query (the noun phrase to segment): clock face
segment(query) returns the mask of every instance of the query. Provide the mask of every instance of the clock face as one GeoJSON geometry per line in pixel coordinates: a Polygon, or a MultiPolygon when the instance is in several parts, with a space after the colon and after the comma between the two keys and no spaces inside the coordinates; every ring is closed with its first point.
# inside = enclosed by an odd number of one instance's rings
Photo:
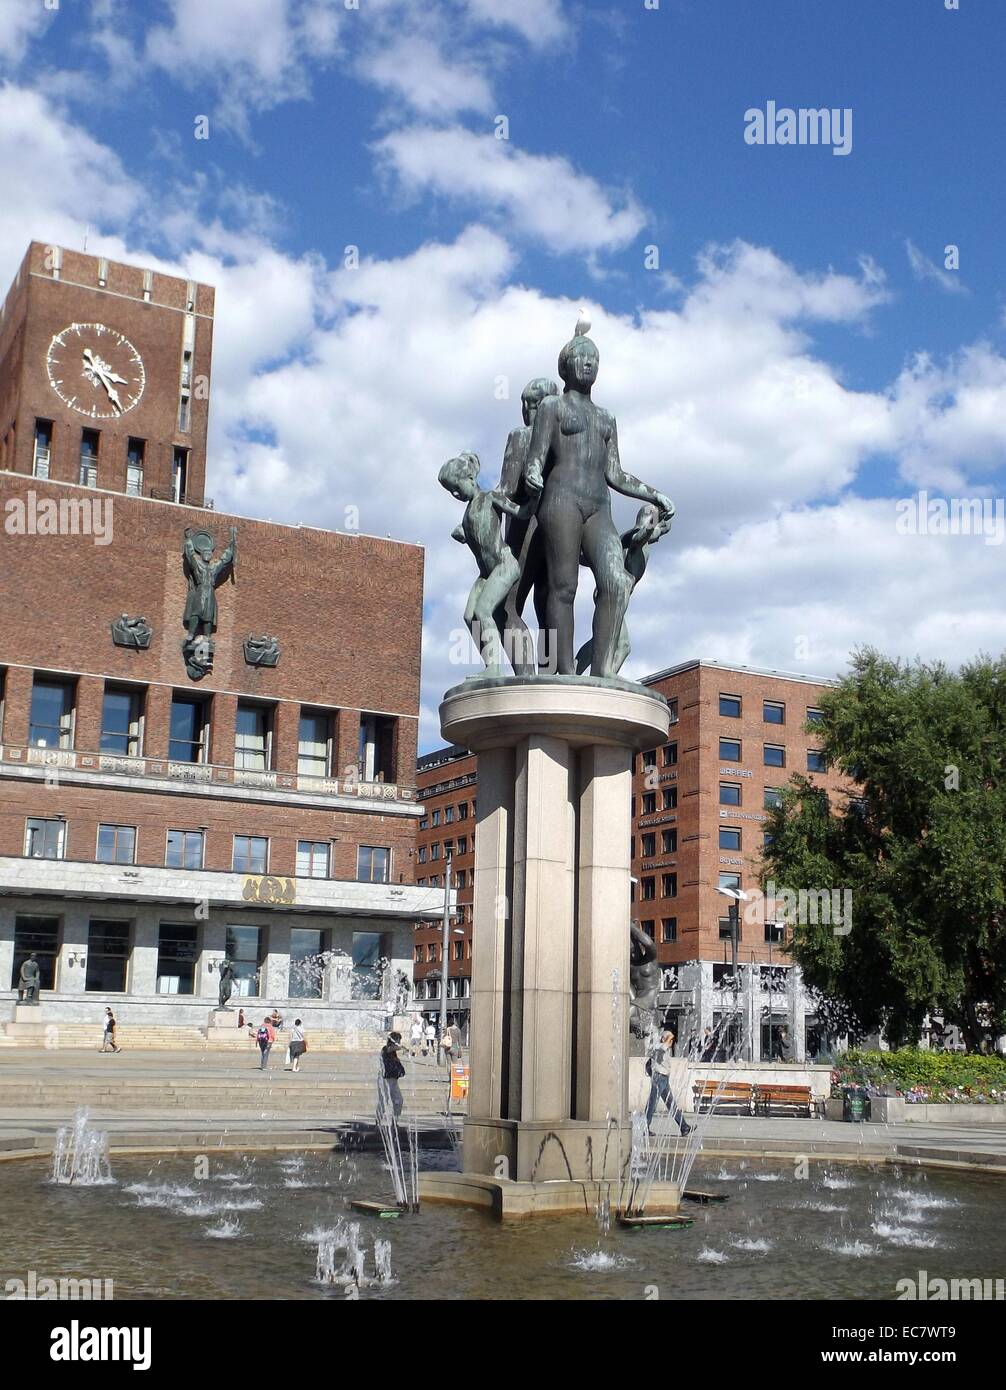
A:
{"type": "Polygon", "coordinates": [[[123,334],[100,323],[74,323],[52,338],[47,354],[47,367],[50,384],[66,405],[83,415],[93,419],[117,418],[135,407],[143,394],[145,383],[145,368],[139,352],[123,334]]]}

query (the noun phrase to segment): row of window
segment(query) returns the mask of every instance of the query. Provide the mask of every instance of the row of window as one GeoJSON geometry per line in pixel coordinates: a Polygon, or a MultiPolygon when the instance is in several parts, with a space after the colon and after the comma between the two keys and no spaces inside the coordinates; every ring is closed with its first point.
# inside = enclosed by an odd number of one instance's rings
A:
{"type": "MultiPolygon", "coordinates": [[[[678,745],[675,740],[664,745],[659,751],[662,765],[666,767],[676,766],[678,762],[678,745]]],[[[639,755],[639,764],[641,771],[656,767],[658,763],[658,749],[650,749],[639,755]]]]}
{"type": "MultiPolygon", "coordinates": [[[[723,806],[733,806],[738,807],[743,804],[742,797],[743,788],[741,783],[722,781],[719,785],[719,804],[723,806]]],[[[773,787],[765,787],[763,791],[763,805],[765,809],[773,809],[781,804],[783,792],[781,788],[773,787]]]]}
{"type": "MultiPolygon", "coordinates": [[[[463,889],[474,883],[474,873],[470,879],[465,869],[454,870],[452,875],[453,887],[463,889]]],[[[445,875],[436,875],[429,878],[419,876],[416,880],[417,886],[443,887],[445,875]]],[[[420,856],[420,863],[425,862],[420,856]]]]}
{"type": "Polygon", "coordinates": [[[441,858],[441,848],[445,861],[451,853],[460,857],[468,852],[469,842],[467,836],[459,836],[456,842],[452,840],[444,841],[442,847],[439,842],[428,847],[424,845],[418,848],[418,863],[424,864],[428,861],[435,862],[441,858]]]}
{"type": "MultiPolygon", "coordinates": [[[[414,947],[414,957],[416,963],[432,963],[442,959],[443,955],[442,943],[431,942],[425,945],[419,944],[414,947]]],[[[458,961],[471,958],[471,939],[452,942],[452,952],[451,959],[458,961]]]]}
{"type": "MultiPolygon", "coordinates": [[[[63,859],[67,855],[67,822],[61,819],[27,818],[24,854],[30,858],[63,859]]],[[[103,823],[98,826],[95,862],[132,865],[136,863],[137,827],[103,823]]],[[[199,871],[204,867],[205,830],[168,830],[164,861],[165,867],[199,871]]],[[[231,871],[246,874],[265,874],[269,872],[270,838],[261,836],[232,835],[231,871]]],[[[331,878],[332,842],[297,840],[296,877],[331,878]]],[[[357,881],[389,883],[391,874],[391,848],[360,845],[357,850],[357,881]]]]}
{"type": "MultiPolygon", "coordinates": [[[[734,718],[742,718],[743,697],[721,692],[719,696],[719,712],[721,717],[734,718]]],[[[765,723],[781,725],[786,723],[786,706],[784,702],[763,700],[762,718],[765,723]]],[[[819,724],[823,722],[823,712],[815,707],[805,707],[805,722],[811,724],[819,724]]]]}
{"type": "MultiPolygon", "coordinates": [[[[677,829],[671,828],[660,832],[660,854],[669,854],[676,853],[678,834],[677,829]]],[[[640,854],[644,859],[653,857],[657,852],[656,846],[657,838],[656,832],[647,832],[640,835],[640,854]]],[[[635,858],[635,841],[633,836],[631,851],[631,857],[635,858]]]]}
{"type": "MultiPolygon", "coordinates": [[[[742,760],[742,741],[720,737],[719,742],[719,761],[739,764],[742,760]]],[[[763,746],[763,765],[782,768],[786,766],[786,746],[766,743],[763,746]]],[[[823,772],[827,770],[824,755],[820,750],[806,750],[807,771],[823,772]]]]}
{"type": "MultiPolygon", "coordinates": [[[[324,998],[326,971],[333,967],[338,973],[348,969],[352,999],[379,999],[383,990],[382,961],[387,957],[387,943],[379,932],[353,932],[350,952],[332,952],[334,934],[324,929],[292,928],[289,932],[289,959],[287,991],[288,998],[324,998]]],[[[133,923],[127,919],[90,919],[86,944],[79,947],[85,958],[84,988],[87,992],[126,993],[133,943],[133,923]]],[[[194,995],[197,967],[202,947],[201,927],[194,924],[163,922],[159,925],[155,991],[159,994],[194,995]]],[[[33,953],[39,966],[40,988],[54,990],[60,957],[61,925],[59,917],[18,916],[15,920],[13,965],[10,987],[15,989],[22,963],[33,953]]],[[[269,948],[270,927],[226,926],[224,954],[234,968],[234,992],[240,997],[259,997],[269,948]]],[[[281,936],[282,951],[286,951],[286,940],[281,936]]],[[[71,980],[75,987],[79,978],[75,973],[71,980]]]]}
{"type": "MultiPolygon", "coordinates": [[[[29,744],[42,748],[69,749],[74,746],[76,681],[34,675],[30,711],[29,744]]],[[[143,756],[146,688],[107,682],[103,691],[100,752],[112,755],[136,757],[143,756]]],[[[213,696],[174,693],[171,702],[168,757],[173,762],[200,764],[209,763],[213,696]]],[[[238,701],[235,725],[234,768],[262,772],[273,770],[276,705],[249,701],[238,701]]],[[[300,707],[297,773],[302,776],[329,777],[333,765],[335,712],[300,707]]],[[[387,716],[360,715],[358,755],[360,771],[365,780],[394,780],[394,720],[387,716]]]]}
{"type": "MultiPolygon", "coordinates": [[[[451,805],[441,808],[434,809],[429,815],[422,818],[419,823],[419,830],[439,827],[442,823],[446,825],[454,823],[455,819],[462,821],[468,819],[470,813],[474,817],[476,805],[474,798],[470,803],[466,801],[459,802],[457,807],[451,805]]],[[[459,848],[458,853],[466,852],[459,848]]],[[[466,842],[462,839],[458,845],[466,842]]]]}
{"type": "MultiPolygon", "coordinates": [[[[99,469],[103,456],[101,446],[101,431],[85,427],[81,432],[79,451],[78,484],[94,488],[98,487],[99,469]]],[[[37,418],[35,424],[32,471],[35,478],[46,479],[50,476],[55,425],[51,420],[37,418]]],[[[126,494],[142,496],[143,489],[146,443],[144,439],[131,437],[126,442],[126,494]]],[[[179,503],[185,501],[188,470],[189,448],[175,445],[173,452],[172,485],[172,500],[179,503]]],[[[181,432],[189,432],[188,411],[186,406],[186,422],[178,424],[181,432]]]]}
{"type": "MultiPolygon", "coordinates": [[[[660,941],[664,944],[672,943],[677,941],[677,917],[661,918],[661,930],[660,941]]],[[[655,941],[656,937],[656,925],[653,919],[639,921],[639,928],[655,941]]]]}
{"type": "MultiPolygon", "coordinates": [[[[662,789],[659,793],[655,791],[644,792],[640,800],[641,812],[643,816],[656,813],[658,806],[658,795],[660,807],[663,811],[676,810],[678,803],[678,789],[676,784],[662,789]]],[[[631,813],[633,820],[636,815],[636,799],[633,795],[631,802],[631,813]]]]}
{"type": "MultiPolygon", "coordinates": [[[[435,1000],[440,998],[440,980],[436,978],[428,978],[414,981],[414,999],[419,1000],[435,1000]]],[[[465,975],[448,979],[447,998],[470,998],[470,979],[465,975]]]]}

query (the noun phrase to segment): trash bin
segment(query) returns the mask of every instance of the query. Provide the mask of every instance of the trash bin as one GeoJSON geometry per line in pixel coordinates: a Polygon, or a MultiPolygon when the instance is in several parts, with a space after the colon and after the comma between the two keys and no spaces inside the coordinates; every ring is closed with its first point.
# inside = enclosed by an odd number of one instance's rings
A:
{"type": "Polygon", "coordinates": [[[854,1123],[861,1123],[870,1118],[870,1104],[869,1097],[865,1088],[860,1086],[846,1086],[843,1090],[843,1109],[842,1116],[844,1121],[854,1123]]]}

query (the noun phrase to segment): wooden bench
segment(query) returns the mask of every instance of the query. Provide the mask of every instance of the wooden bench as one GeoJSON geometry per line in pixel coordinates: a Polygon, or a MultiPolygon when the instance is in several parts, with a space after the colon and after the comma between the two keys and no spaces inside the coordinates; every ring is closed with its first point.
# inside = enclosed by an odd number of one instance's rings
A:
{"type": "Polygon", "coordinates": [[[713,1108],[718,1111],[730,1106],[734,1110],[739,1108],[741,1113],[751,1113],[753,1096],[753,1086],[748,1083],[707,1081],[695,1082],[692,1087],[694,1109],[696,1113],[713,1108]]]}
{"type": "Polygon", "coordinates": [[[773,1084],[761,1084],[754,1088],[754,1113],[771,1117],[773,1110],[787,1112],[793,1111],[806,1112],[807,1117],[813,1117],[817,1108],[810,1086],[773,1084]]]}

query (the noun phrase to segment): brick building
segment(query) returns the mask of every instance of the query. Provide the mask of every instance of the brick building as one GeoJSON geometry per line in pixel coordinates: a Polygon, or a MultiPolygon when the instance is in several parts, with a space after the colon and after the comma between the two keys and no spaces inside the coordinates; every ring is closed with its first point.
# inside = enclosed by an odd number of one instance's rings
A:
{"type": "MultiPolygon", "coordinates": [[[[632,834],[632,920],[654,940],[666,983],[659,1002],[680,1032],[712,1028],[734,1007],[729,899],[717,891],[722,886],[756,894],[768,809],[794,771],[807,774],[834,793],[842,780],[822,766],[812,729],[805,731],[831,681],[710,661],[691,660],[645,678],[643,683],[665,695],[673,718],[666,745],[636,758],[633,777],[632,834]]],[[[756,901],[740,906],[738,952],[746,1017],[755,1057],[768,1054],[777,1029],[790,1027],[796,1056],[824,1044],[797,970],[781,952],[785,942],[769,901],[760,912],[756,901]]],[[[458,832],[458,823],[448,830],[443,818],[447,805],[474,801],[478,759],[457,749],[444,749],[421,760],[418,777],[425,814],[417,843],[427,856],[417,873],[429,870],[433,845],[458,832]],[[438,825],[432,823],[433,806],[441,812],[438,825]]],[[[438,934],[417,928],[417,998],[423,1000],[428,987],[420,985],[420,961],[438,934]]],[[[456,860],[465,873],[458,903],[470,902],[471,857],[456,860]]],[[[469,954],[470,908],[465,915],[463,951],[469,954]]]]}
{"type": "Polygon", "coordinates": [[[220,514],[203,508],[207,402],[194,395],[198,377],[209,379],[213,290],[89,257],[32,245],[6,302],[0,329],[0,394],[5,444],[0,489],[0,990],[10,1021],[21,962],[34,950],[42,971],[42,1021],[95,1020],[109,1000],[126,1026],[208,1025],[224,956],[233,964],[238,996],[305,1011],[308,1026],[340,1033],[381,1028],[411,977],[413,923],[440,912],[440,897],[415,885],[416,769],[423,555],[416,545],[220,514]],[[234,527],[236,560],[202,581],[216,604],[216,630],[197,631],[195,655],[183,653],[183,617],[199,584],[195,560],[182,561],[187,529],[216,544],[211,561],[223,559],[234,527]],[[125,338],[144,361],[142,393],[137,369],[119,341],[125,338]],[[50,381],[51,344],[62,336],[58,375],[50,381]]]}
{"type": "MultiPolygon", "coordinates": [[[[421,809],[416,845],[416,884],[444,895],[447,857],[451,856],[452,888],[456,889],[455,909],[450,916],[450,942],[447,975],[447,1021],[458,1023],[467,1036],[471,974],[471,929],[474,875],[474,823],[476,808],[477,757],[462,749],[449,747],[418,759],[416,777],[417,795],[421,809]]],[[[415,929],[413,973],[416,1009],[439,1019],[444,973],[442,923],[418,922],[415,929]]]]}

